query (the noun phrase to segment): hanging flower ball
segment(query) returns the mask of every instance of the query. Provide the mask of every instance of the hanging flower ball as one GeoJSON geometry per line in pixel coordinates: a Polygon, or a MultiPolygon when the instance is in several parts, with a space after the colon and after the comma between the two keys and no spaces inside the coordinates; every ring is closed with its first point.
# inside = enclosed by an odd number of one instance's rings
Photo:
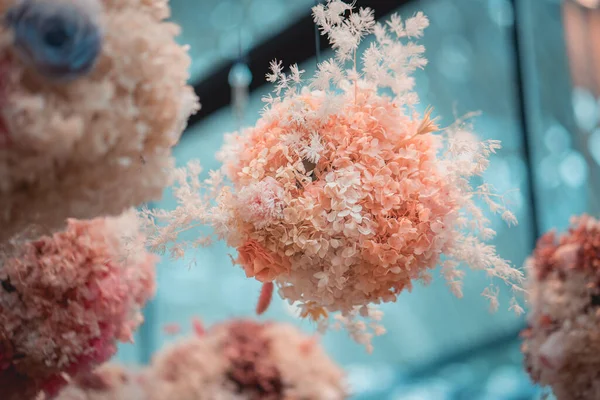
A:
{"type": "Polygon", "coordinates": [[[524,339],[522,348],[525,358],[526,369],[533,380],[541,385],[551,387],[558,400],[580,399],[585,400],[597,399],[600,388],[598,373],[600,365],[600,221],[585,215],[573,219],[568,233],[558,237],[554,232],[547,233],[539,240],[533,255],[526,263],[528,278],[528,296],[531,310],[528,317],[528,328],[521,333],[524,339]]]}
{"type": "Polygon", "coordinates": [[[118,365],[112,364],[105,364],[92,372],[76,378],[63,390],[60,393],[56,400],[146,400],[147,397],[142,385],[143,379],[141,374],[139,375],[118,365]]]}
{"type": "MultiPolygon", "coordinates": [[[[116,351],[116,342],[132,341],[132,333],[143,320],[140,310],[154,292],[155,256],[144,251],[143,240],[137,230],[135,213],[131,211],[119,217],[85,221],[69,220],[66,230],[34,241],[18,243],[5,247],[0,262],[0,387],[10,394],[13,383],[25,382],[27,388],[42,392],[51,398],[64,386],[67,377],[85,373],[109,359],[116,351]]],[[[18,384],[14,391],[17,399],[28,399],[20,396],[18,384]]]]}
{"type": "MultiPolygon", "coordinates": [[[[151,226],[153,248],[163,250],[169,241],[176,241],[177,255],[185,244],[177,234],[200,223],[212,224],[217,235],[238,251],[234,261],[247,275],[265,284],[262,298],[268,298],[276,285],[282,298],[299,305],[303,316],[322,321],[332,312],[339,312],[351,322],[356,315],[370,316],[368,305],[395,301],[400,292],[409,291],[416,282],[430,282],[432,270],[439,265],[455,294],[461,296],[461,263],[503,280],[517,291],[523,274],[497,255],[493,246],[484,243],[496,235],[479,204],[485,204],[509,223],[517,221],[504,204],[503,197],[494,193],[490,184],[471,187],[470,180],[486,171],[490,155],[500,148],[498,140],[479,141],[464,119],[442,131],[431,117],[431,108],[421,115],[413,108],[418,101],[411,73],[425,65],[424,48],[406,39],[419,38],[429,21],[421,12],[403,22],[396,14],[384,25],[376,24],[371,9],[357,9],[339,0],[331,0],[314,8],[314,19],[335,50],[335,58],[320,63],[314,79],[306,86],[295,64],[287,75],[279,62],[273,62],[267,79],[276,85],[275,96],[268,97],[264,113],[254,127],[226,137],[226,143],[219,155],[224,167],[204,181],[197,179],[201,169],[196,162],[176,173],[178,208],[170,213],[145,212],[164,223],[151,226]],[[375,41],[359,56],[359,42],[372,33],[375,41]],[[216,198],[216,207],[209,205],[216,198]]],[[[358,340],[365,343],[367,338],[361,335],[358,340]]]]}
{"type": "Polygon", "coordinates": [[[158,353],[155,357],[146,376],[148,400],[164,400],[171,399],[186,400],[209,399],[264,400],[291,400],[295,399],[326,400],[346,399],[347,394],[343,383],[344,374],[327,356],[315,338],[306,336],[290,325],[275,323],[260,323],[247,320],[235,320],[215,326],[205,331],[197,322],[194,336],[177,342],[158,353]]]}
{"type": "Polygon", "coordinates": [[[32,224],[53,232],[63,229],[67,218],[87,219],[118,214],[131,207],[160,198],[169,178],[169,170],[174,163],[171,153],[191,114],[198,109],[198,100],[188,83],[190,59],[185,48],[174,40],[181,30],[175,23],[165,21],[169,16],[168,2],[161,0],[67,0],[8,0],[0,3],[0,122],[0,244],[32,224]]]}

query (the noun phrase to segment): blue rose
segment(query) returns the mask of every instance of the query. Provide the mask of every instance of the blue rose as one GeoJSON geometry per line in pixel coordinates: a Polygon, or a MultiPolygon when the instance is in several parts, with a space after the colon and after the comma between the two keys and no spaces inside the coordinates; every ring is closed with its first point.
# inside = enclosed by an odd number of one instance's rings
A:
{"type": "Polygon", "coordinates": [[[42,75],[55,80],[68,81],[81,77],[91,71],[101,51],[102,37],[100,30],[93,16],[86,12],[84,8],[62,2],[44,2],[29,0],[24,0],[7,12],[5,21],[14,32],[14,44],[20,55],[28,62],[42,75]]]}

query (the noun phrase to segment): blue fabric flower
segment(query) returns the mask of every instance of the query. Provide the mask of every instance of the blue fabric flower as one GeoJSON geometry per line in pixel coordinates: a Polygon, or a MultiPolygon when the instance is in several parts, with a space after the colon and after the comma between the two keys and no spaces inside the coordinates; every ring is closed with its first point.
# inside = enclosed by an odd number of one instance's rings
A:
{"type": "Polygon", "coordinates": [[[87,74],[93,67],[101,51],[102,39],[101,32],[93,16],[87,14],[84,8],[62,2],[44,2],[25,0],[7,12],[6,21],[13,30],[16,49],[28,62],[32,63],[39,73],[49,78],[60,80],[72,80],[87,74]]]}

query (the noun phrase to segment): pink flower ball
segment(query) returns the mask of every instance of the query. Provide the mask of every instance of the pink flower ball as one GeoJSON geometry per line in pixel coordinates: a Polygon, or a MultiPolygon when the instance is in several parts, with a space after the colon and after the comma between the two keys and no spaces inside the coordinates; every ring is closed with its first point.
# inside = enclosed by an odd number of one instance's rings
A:
{"type": "Polygon", "coordinates": [[[347,397],[343,371],[329,359],[315,338],[306,336],[291,325],[275,323],[260,323],[247,320],[232,320],[206,330],[196,328],[196,335],[177,342],[159,352],[154,358],[145,376],[148,400],[195,400],[199,399],[246,400],[291,400],[295,399],[320,400],[341,400],[347,397]]]}
{"type": "MultiPolygon", "coordinates": [[[[25,382],[27,387],[54,397],[66,381],[64,375],[73,376],[87,372],[99,364],[108,360],[116,351],[116,341],[131,341],[133,332],[143,320],[140,310],[155,291],[155,257],[144,251],[143,240],[137,231],[136,218],[134,212],[128,212],[119,217],[96,219],[88,221],[69,220],[66,230],[34,241],[14,243],[5,252],[0,260],[0,381],[6,382],[0,388],[11,393],[13,383],[25,382]]],[[[16,398],[21,399],[16,386],[16,398]]]]}
{"type": "Polygon", "coordinates": [[[169,181],[169,172],[173,166],[172,148],[177,143],[190,115],[198,110],[199,104],[192,87],[187,84],[191,61],[186,47],[176,40],[182,29],[172,21],[167,21],[170,15],[170,3],[163,0],[61,0],[39,1],[1,0],[0,18],[4,22],[0,31],[0,211],[0,244],[33,224],[55,232],[63,229],[67,218],[88,219],[105,216],[116,216],[128,209],[159,198],[169,181]],[[69,44],[56,53],[43,39],[50,25],[63,28],[69,44]],[[91,32],[98,36],[98,41],[85,40],[91,32]],[[85,58],[95,52],[95,62],[89,63],[85,58]]]}
{"type": "Polygon", "coordinates": [[[143,373],[139,373],[114,364],[105,364],[88,374],[82,375],[73,380],[69,385],[62,390],[56,400],[146,400],[148,399],[145,389],[143,373]]]}
{"type": "MultiPolygon", "coordinates": [[[[366,326],[355,319],[372,316],[369,305],[395,301],[400,293],[411,289],[417,281],[429,283],[432,269],[439,265],[454,294],[461,297],[462,264],[505,281],[515,291],[519,291],[523,274],[497,255],[494,247],[486,243],[496,234],[480,205],[487,205],[492,213],[499,213],[507,223],[516,223],[516,217],[505,207],[504,196],[495,193],[490,184],[471,186],[472,178],[479,177],[487,168],[490,156],[501,147],[497,140],[479,141],[464,118],[440,131],[427,111],[421,116],[415,109],[418,99],[411,74],[426,64],[423,47],[410,40],[421,36],[429,20],[421,13],[405,20],[394,14],[385,24],[376,24],[372,9],[353,10],[355,4],[339,0],[330,0],[313,8],[313,16],[322,33],[328,36],[336,57],[320,63],[310,83],[304,84],[297,64],[284,74],[281,62],[273,61],[267,80],[275,84],[275,96],[266,96],[267,107],[254,127],[226,137],[226,144],[218,156],[224,167],[202,182],[197,161],[175,174],[178,187],[173,191],[180,205],[172,212],[146,212],[152,249],[164,250],[174,241],[172,253],[181,257],[185,243],[191,247],[205,243],[204,238],[186,242],[179,234],[205,223],[214,226],[217,236],[238,251],[234,260],[248,276],[265,283],[262,299],[268,299],[276,284],[282,297],[302,308],[302,316],[325,322],[329,312],[341,313],[353,330],[366,326]],[[358,55],[360,41],[372,33],[374,37],[370,47],[358,55]]],[[[483,292],[493,301],[496,289],[483,292]]],[[[368,342],[366,335],[358,341],[368,342]]]]}
{"type": "Polygon", "coordinates": [[[237,261],[249,276],[264,282],[275,280],[281,283],[284,297],[295,300],[306,299],[316,301],[332,310],[343,310],[381,300],[393,301],[397,295],[438,264],[441,254],[452,247],[456,239],[455,228],[464,194],[440,167],[437,152],[441,145],[440,137],[419,131],[422,122],[408,117],[398,110],[394,103],[370,90],[361,90],[357,101],[346,101],[329,118],[319,118],[308,111],[300,124],[293,121],[292,104],[308,110],[320,110],[329,99],[321,92],[308,92],[272,107],[267,118],[261,119],[257,125],[234,139],[241,144],[234,156],[226,161],[224,167],[233,187],[221,197],[221,204],[232,216],[228,222],[236,234],[227,236],[228,244],[237,248],[237,261]]]}
{"type": "Polygon", "coordinates": [[[532,256],[527,262],[529,303],[531,308],[528,318],[528,328],[521,333],[524,338],[522,349],[525,356],[525,366],[532,379],[541,385],[551,387],[558,400],[569,399],[595,400],[600,392],[600,382],[598,378],[600,361],[600,221],[586,215],[572,219],[570,231],[558,237],[554,232],[547,233],[540,239],[532,256]]]}
{"type": "MultiPolygon", "coordinates": [[[[466,129],[439,133],[429,116],[407,115],[394,99],[379,95],[375,89],[359,82],[357,87],[342,94],[305,90],[273,103],[255,126],[239,134],[230,135],[220,156],[227,181],[217,198],[218,206],[212,216],[219,237],[223,237],[239,253],[235,261],[247,275],[269,285],[276,284],[283,299],[300,304],[302,316],[321,321],[330,311],[350,315],[360,308],[363,316],[369,316],[367,305],[395,301],[399,294],[412,288],[416,281],[429,282],[434,268],[442,264],[442,272],[456,295],[461,296],[462,271],[456,269],[462,262],[474,269],[485,270],[513,285],[521,281],[521,273],[495,254],[494,248],[484,243],[496,233],[487,226],[489,222],[473,199],[477,192],[489,200],[493,195],[485,184],[478,188],[469,186],[469,178],[487,167],[487,157],[498,145],[495,141],[481,142],[466,129]],[[323,112],[336,102],[336,107],[327,114],[323,112]]],[[[515,218],[500,205],[490,201],[491,209],[503,211],[508,222],[515,218]]]]}

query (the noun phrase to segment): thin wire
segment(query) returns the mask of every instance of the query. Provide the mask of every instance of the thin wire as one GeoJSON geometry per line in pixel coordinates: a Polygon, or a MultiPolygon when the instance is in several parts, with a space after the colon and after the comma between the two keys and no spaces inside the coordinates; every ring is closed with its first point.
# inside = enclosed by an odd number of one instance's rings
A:
{"type": "Polygon", "coordinates": [[[241,23],[240,26],[238,30],[238,61],[241,62],[244,56],[243,53],[242,36],[242,32],[241,23]]]}
{"type": "MultiPolygon", "coordinates": [[[[244,57],[242,39],[243,41],[242,32],[242,22],[238,23],[238,58],[237,62],[242,62],[244,57]]],[[[239,3],[239,7],[243,9],[244,9],[244,5],[242,0],[240,0],[239,3]]]]}
{"type": "MultiPolygon", "coordinates": [[[[243,44],[242,41],[243,40],[242,33],[242,26],[240,23],[238,30],[238,58],[237,63],[241,63],[244,62],[243,44]]],[[[243,127],[243,113],[239,110],[235,110],[238,131],[241,132],[243,127]]]]}
{"type": "MultiPolygon", "coordinates": [[[[316,61],[317,67],[320,62],[321,52],[320,33],[317,25],[315,22],[314,26],[315,38],[316,61]]],[[[317,6],[320,4],[320,0],[315,0],[315,6],[317,6]]]]}
{"type": "Polygon", "coordinates": [[[527,109],[524,76],[525,61],[522,56],[523,52],[521,38],[519,28],[522,23],[518,0],[511,0],[514,18],[512,29],[512,36],[514,55],[513,55],[516,91],[516,97],[520,128],[521,128],[524,151],[524,159],[527,166],[527,177],[529,196],[529,203],[531,210],[530,216],[532,224],[533,243],[534,247],[541,230],[536,188],[533,160],[533,150],[530,141],[529,123],[527,109]]]}
{"type": "MultiPolygon", "coordinates": [[[[160,328],[160,323],[157,310],[158,300],[156,297],[146,303],[143,311],[144,321],[138,331],[138,339],[136,348],[137,358],[137,362],[144,364],[148,364],[150,361],[155,350],[157,350],[156,330],[160,328]]],[[[155,202],[148,202],[147,207],[152,210],[157,206],[155,202]]]]}

